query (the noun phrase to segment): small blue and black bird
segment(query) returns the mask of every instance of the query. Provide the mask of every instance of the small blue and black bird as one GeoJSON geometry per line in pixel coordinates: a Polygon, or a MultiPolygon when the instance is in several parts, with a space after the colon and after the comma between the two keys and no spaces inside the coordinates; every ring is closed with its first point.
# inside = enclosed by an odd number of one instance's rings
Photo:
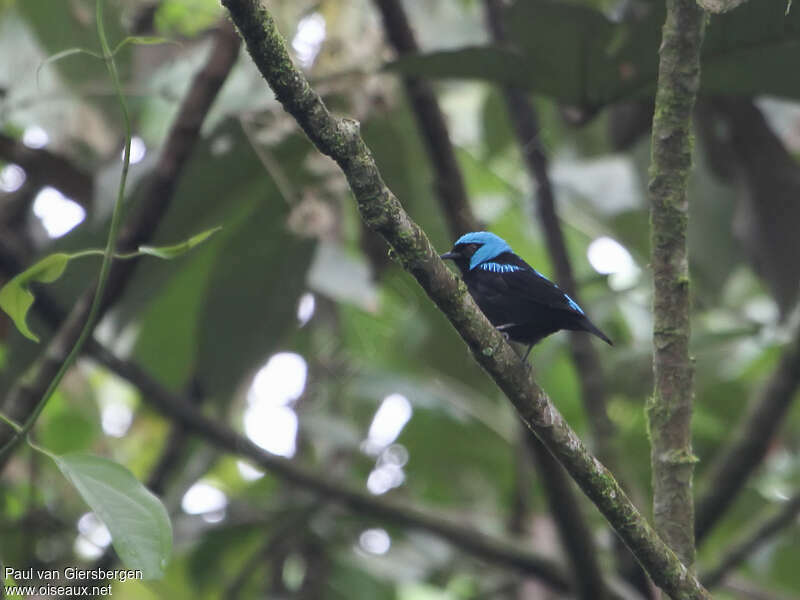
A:
{"type": "Polygon", "coordinates": [[[539,273],[513,252],[510,246],[501,238],[493,233],[482,231],[468,233],[459,238],[451,251],[441,255],[442,259],[452,259],[460,271],[470,293],[479,307],[496,328],[507,335],[510,340],[529,345],[522,360],[526,360],[533,346],[544,338],[560,330],[588,331],[612,346],[612,341],[590,321],[581,307],[555,284],[539,273]]]}

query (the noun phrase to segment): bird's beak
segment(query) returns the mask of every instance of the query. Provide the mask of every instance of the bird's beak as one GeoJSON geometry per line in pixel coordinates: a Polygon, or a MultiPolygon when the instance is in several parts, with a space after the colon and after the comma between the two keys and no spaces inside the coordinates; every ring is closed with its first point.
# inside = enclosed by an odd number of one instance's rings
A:
{"type": "Polygon", "coordinates": [[[454,260],[460,256],[459,253],[450,251],[450,252],[445,253],[440,255],[441,260],[454,260]]]}

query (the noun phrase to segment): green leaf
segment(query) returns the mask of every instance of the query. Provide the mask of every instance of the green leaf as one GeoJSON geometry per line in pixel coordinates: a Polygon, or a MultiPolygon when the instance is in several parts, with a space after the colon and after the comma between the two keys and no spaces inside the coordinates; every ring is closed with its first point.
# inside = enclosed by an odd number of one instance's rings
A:
{"type": "Polygon", "coordinates": [[[51,455],[61,471],[109,530],[114,548],[127,568],[141,570],[145,579],[162,578],[172,547],[172,527],[166,510],[158,498],[150,492],[124,467],[112,461],[93,455],[75,453],[63,455],[51,455]]]}
{"type": "Polygon", "coordinates": [[[72,255],[64,253],[56,253],[47,256],[10,280],[0,290],[0,308],[10,316],[18,329],[24,336],[33,341],[39,342],[39,338],[31,331],[27,324],[27,314],[34,301],[34,296],[27,287],[32,282],[50,283],[56,280],[62,275],[72,255]]]}
{"type": "Polygon", "coordinates": [[[174,273],[161,290],[154,294],[151,303],[143,308],[137,315],[139,331],[133,353],[136,361],[164,385],[174,391],[184,389],[194,370],[194,361],[197,348],[198,331],[203,326],[198,315],[206,291],[207,281],[221,243],[224,243],[224,236],[220,235],[186,258],[180,269],[172,269],[174,273]]]}
{"type": "MultiPolygon", "coordinates": [[[[452,50],[436,51],[424,54],[411,54],[400,57],[385,66],[387,70],[409,75],[420,75],[426,77],[459,78],[470,79],[474,78],[491,80],[521,87],[536,87],[532,80],[538,83],[539,79],[526,68],[526,57],[518,51],[492,46],[471,46],[452,50]]],[[[541,84],[546,85],[547,81],[542,79],[541,84]]]]}
{"type": "Polygon", "coordinates": [[[286,335],[298,328],[296,316],[297,302],[303,291],[315,244],[312,240],[293,235],[285,225],[285,203],[273,202],[258,202],[236,230],[226,231],[226,239],[211,270],[199,315],[201,326],[198,332],[195,368],[202,390],[221,398],[231,394],[244,375],[254,369],[282,343],[286,335]]]}
{"type": "Polygon", "coordinates": [[[16,276],[14,279],[19,279],[23,285],[34,281],[38,281],[44,283],[50,283],[58,279],[63,273],[72,255],[65,253],[55,253],[45,257],[26,270],[16,276]]]}
{"type": "Polygon", "coordinates": [[[217,0],[161,0],[156,11],[155,18],[156,29],[161,32],[190,38],[194,38],[202,31],[212,26],[221,15],[222,6],[217,0]]]}
{"type": "Polygon", "coordinates": [[[150,255],[164,259],[172,259],[181,255],[205,241],[222,228],[220,225],[192,236],[183,242],[173,245],[156,247],[150,246],[139,246],[139,253],[150,255]]]}

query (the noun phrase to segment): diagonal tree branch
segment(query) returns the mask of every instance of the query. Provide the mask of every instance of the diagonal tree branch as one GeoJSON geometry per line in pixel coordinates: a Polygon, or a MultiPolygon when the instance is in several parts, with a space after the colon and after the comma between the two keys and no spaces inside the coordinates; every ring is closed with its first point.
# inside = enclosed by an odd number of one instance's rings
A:
{"type": "Polygon", "coordinates": [[[667,15],[663,30],[652,133],[649,191],[651,206],[651,261],[654,283],[653,302],[654,324],[654,393],[646,405],[650,435],[655,527],[688,567],[693,564],[695,555],[692,480],[695,459],[691,446],[691,421],[693,386],[693,365],[689,355],[690,323],[689,279],[686,241],[688,217],[687,182],[692,159],[690,133],[691,115],[700,81],[700,51],[704,33],[705,15],[694,0],[667,0],[667,15]]]}
{"type": "MultiPolygon", "coordinates": [[[[438,103],[431,84],[422,78],[411,76],[404,76],[403,82],[427,152],[436,173],[435,189],[443,209],[443,214],[449,227],[452,238],[456,239],[465,233],[481,229],[471,209],[465,185],[450,138],[445,119],[438,103]]],[[[385,31],[390,42],[399,56],[418,53],[418,46],[400,0],[374,0],[382,15],[385,31]]]]}
{"type": "MultiPolygon", "coordinates": [[[[131,250],[146,242],[155,232],[157,224],[169,205],[181,173],[198,139],[202,123],[237,58],[240,44],[238,37],[228,21],[222,21],[215,34],[215,41],[206,64],[196,75],[175,119],[160,157],[137,212],[128,219],[121,230],[118,246],[122,252],[131,250]]],[[[89,312],[94,294],[94,284],[79,299],[40,357],[26,374],[17,381],[7,395],[5,402],[9,416],[23,422],[32,412],[77,339],[89,312]]],[[[116,262],[111,271],[98,318],[121,296],[138,263],[138,259],[116,262]]],[[[11,436],[5,428],[0,433],[0,447],[7,442],[11,436]]]]}
{"type": "Polygon", "coordinates": [[[800,328],[798,328],[791,343],[784,351],[776,369],[758,396],[754,400],[728,446],[712,465],[705,484],[706,492],[698,501],[695,525],[695,534],[698,541],[704,539],[732,503],[751,475],[762,461],[774,437],[795,397],[800,384],[800,328]]]}
{"type": "Polygon", "coordinates": [[[732,547],[713,569],[701,575],[701,579],[708,588],[718,586],[730,571],[738,566],[772,537],[783,530],[792,527],[800,511],[800,493],[797,493],[785,503],[777,513],[759,522],[746,533],[732,547]]]}
{"type": "Polygon", "coordinates": [[[568,471],[587,495],[594,502],[648,571],[655,582],[675,598],[709,598],[707,592],[638,512],[609,471],[589,452],[546,395],[536,384],[511,347],[480,311],[469,295],[463,282],[457,280],[440,259],[424,233],[406,214],[398,200],[386,186],[371,154],[360,136],[358,122],[334,118],[300,72],[292,64],[285,43],[269,13],[258,0],[223,0],[245,41],[252,58],[284,107],[296,120],[319,150],[335,160],[347,178],[364,222],[387,240],[400,263],[412,274],[465,340],[479,364],[486,370],[514,405],[523,420],[537,435],[568,471]]]}

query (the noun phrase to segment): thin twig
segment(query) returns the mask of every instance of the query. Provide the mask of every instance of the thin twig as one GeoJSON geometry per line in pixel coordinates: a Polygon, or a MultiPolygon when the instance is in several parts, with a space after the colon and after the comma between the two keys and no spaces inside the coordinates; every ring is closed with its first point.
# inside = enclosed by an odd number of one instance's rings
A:
{"type": "MultiPolygon", "coordinates": [[[[580,303],[577,285],[556,209],[554,189],[548,172],[548,158],[541,140],[538,116],[525,90],[506,85],[502,90],[508,113],[523,159],[536,192],[534,220],[540,223],[558,284],[580,303]]],[[[598,355],[589,337],[584,334],[569,332],[570,349],[581,387],[581,396],[588,420],[597,454],[606,465],[619,476],[621,470],[613,440],[615,429],[607,414],[605,380],[598,355]]],[[[600,570],[590,537],[579,543],[588,547],[579,553],[589,560],[573,561],[576,570],[585,574],[581,578],[586,584],[583,588],[585,597],[599,597],[600,570]]],[[[503,0],[485,0],[486,23],[496,44],[504,44],[507,37],[503,20],[503,0]]],[[[640,569],[632,556],[623,548],[621,555],[628,555],[628,570],[640,569]]]]}
{"type": "MultiPolygon", "coordinates": [[[[563,233],[557,213],[554,190],[548,171],[548,158],[541,140],[538,116],[525,91],[511,86],[502,88],[509,116],[528,172],[536,190],[536,220],[540,223],[558,284],[580,304],[579,293],[563,233]]],[[[582,396],[598,455],[611,469],[620,463],[614,455],[612,440],[615,434],[614,427],[607,414],[605,380],[598,355],[588,336],[578,333],[570,333],[570,348],[580,380],[582,396]]],[[[487,23],[496,43],[503,43],[506,37],[502,18],[502,0],[486,0],[487,23]]]]}
{"type": "MultiPolygon", "coordinates": [[[[591,534],[573,490],[570,486],[566,474],[542,443],[525,428],[525,448],[536,463],[560,537],[576,574],[576,587],[581,598],[601,600],[605,586],[591,534]]],[[[403,81],[430,159],[438,178],[437,191],[439,195],[442,212],[454,237],[466,232],[481,229],[469,206],[462,174],[459,168],[443,115],[430,83],[418,77],[406,76],[403,81]]],[[[387,36],[398,55],[416,54],[419,50],[402,4],[397,0],[374,0],[381,12],[387,36]]],[[[552,207],[552,192],[548,197],[552,207]]],[[[545,181],[550,185],[545,172],[545,181]]]]}
{"type": "MultiPolygon", "coordinates": [[[[101,308],[106,287],[108,283],[122,218],[122,210],[130,162],[131,140],[131,125],[125,97],[122,93],[117,69],[106,38],[103,21],[102,0],[96,0],[96,17],[98,34],[105,63],[115,89],[123,118],[125,138],[122,169],[116,198],[113,207],[108,236],[96,285],[83,296],[72,316],[83,306],[88,306],[80,321],[74,321],[74,334],[68,339],[60,339],[58,334],[54,340],[58,345],[59,365],[52,364],[52,373],[42,368],[30,411],[25,417],[22,429],[9,438],[0,448],[0,462],[6,460],[16,444],[29,433],[68,370],[79,355],[84,344],[91,334],[101,314],[101,308]]],[[[27,385],[27,373],[22,384],[27,385]]],[[[46,358],[53,358],[49,351],[46,358]]],[[[17,389],[16,384],[10,395],[17,389]]],[[[52,343],[48,351],[54,347],[52,343]]]]}
{"type": "Polygon", "coordinates": [[[416,279],[465,340],[479,364],[486,370],[514,405],[523,420],[539,437],[601,511],[648,571],[655,582],[673,596],[690,599],[710,597],[706,591],[639,513],[609,471],[589,452],[546,395],[536,384],[514,350],[479,310],[466,289],[441,260],[423,231],[411,219],[383,181],[371,153],[360,136],[358,122],[334,118],[300,71],[292,65],[285,43],[269,13],[259,0],[223,0],[246,43],[250,55],[284,107],[295,119],[319,150],[335,160],[346,176],[365,224],[383,236],[390,245],[397,259],[416,279]]]}
{"type": "MultiPolygon", "coordinates": [[[[416,76],[404,76],[403,81],[422,139],[436,176],[435,190],[439,198],[443,215],[454,240],[465,233],[482,229],[471,209],[465,184],[448,131],[446,122],[430,82],[416,76]]],[[[401,2],[397,0],[374,0],[383,18],[384,28],[391,44],[399,56],[418,53],[419,49],[401,2]]]]}
{"type": "MultiPolygon", "coordinates": [[[[136,213],[130,217],[121,229],[117,246],[124,250],[132,250],[145,243],[154,235],[158,223],[169,205],[181,173],[199,136],[201,125],[238,55],[239,40],[228,21],[221,21],[207,64],[196,75],[173,124],[155,170],[136,213]]],[[[93,284],[80,298],[49,344],[43,355],[26,375],[19,379],[7,395],[5,406],[9,417],[29,423],[36,416],[38,403],[58,374],[88,321],[95,293],[93,284]]],[[[134,259],[115,264],[108,277],[105,293],[94,311],[94,323],[121,296],[139,260],[134,259]]],[[[5,433],[0,436],[0,444],[7,443],[10,437],[5,433]]],[[[8,459],[6,455],[0,459],[0,471],[8,459]]]]}
{"type": "Polygon", "coordinates": [[[560,538],[568,556],[575,576],[575,586],[578,597],[587,600],[599,600],[610,597],[600,566],[592,532],[585,519],[568,477],[563,468],[538,438],[527,432],[526,441],[531,455],[535,460],[538,471],[546,483],[544,490],[553,520],[557,523],[560,538]]]}

